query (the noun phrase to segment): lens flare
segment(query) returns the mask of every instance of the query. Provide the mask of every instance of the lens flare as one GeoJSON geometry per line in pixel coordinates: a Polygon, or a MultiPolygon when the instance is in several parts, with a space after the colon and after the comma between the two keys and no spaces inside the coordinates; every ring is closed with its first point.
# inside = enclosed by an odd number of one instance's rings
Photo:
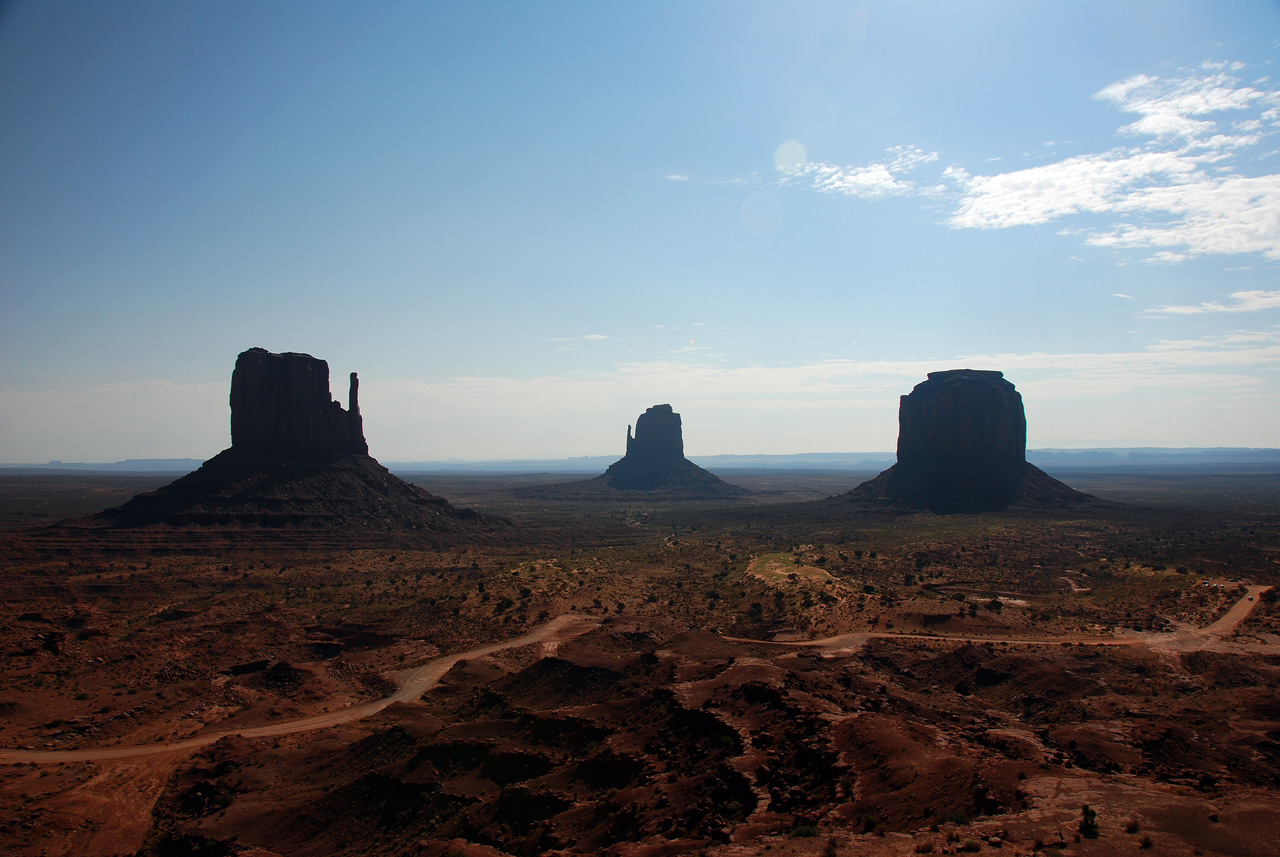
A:
{"type": "Polygon", "coordinates": [[[777,147],[774,160],[776,169],[786,175],[794,175],[800,172],[807,160],[807,152],[805,146],[797,140],[792,139],[784,142],[777,147]]]}

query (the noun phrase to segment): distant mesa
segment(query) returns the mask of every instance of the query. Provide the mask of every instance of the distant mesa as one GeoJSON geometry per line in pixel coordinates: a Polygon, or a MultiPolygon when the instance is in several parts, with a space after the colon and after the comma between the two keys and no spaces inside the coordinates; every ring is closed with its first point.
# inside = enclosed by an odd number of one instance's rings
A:
{"type": "Polygon", "coordinates": [[[118,529],[155,526],[245,528],[323,532],[342,541],[377,535],[427,533],[508,525],[507,521],[453,508],[447,501],[394,476],[368,454],[358,402],[358,377],[351,373],[347,409],[330,398],[328,363],[304,353],[275,353],[257,347],[239,354],[232,377],[230,396],[232,445],[195,471],[154,492],[137,496],[120,507],[101,512],[94,520],[95,526],[118,529]]]}
{"type": "Polygon", "coordinates": [[[1022,397],[1001,372],[961,369],[931,373],[900,400],[900,427],[896,464],[850,493],[855,498],[886,500],[942,512],[994,511],[1014,506],[1065,506],[1092,499],[1059,482],[1026,461],[1026,423],[1022,397]]]}
{"type": "Polygon", "coordinates": [[[629,425],[627,432],[626,452],[623,458],[611,465],[598,480],[615,489],[647,491],[666,489],[704,494],[735,495],[745,493],[743,489],[725,482],[718,477],[689,461],[684,455],[681,418],[668,403],[652,406],[636,420],[634,438],[629,425]]]}

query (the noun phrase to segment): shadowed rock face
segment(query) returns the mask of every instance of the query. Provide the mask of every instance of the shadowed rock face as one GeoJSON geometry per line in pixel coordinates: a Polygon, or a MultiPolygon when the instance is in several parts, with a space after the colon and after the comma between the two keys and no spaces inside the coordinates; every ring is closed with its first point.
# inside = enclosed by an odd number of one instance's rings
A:
{"type": "Polygon", "coordinates": [[[651,407],[637,419],[633,438],[630,425],[627,432],[626,455],[612,466],[599,478],[611,487],[627,490],[686,489],[717,493],[737,493],[742,490],[727,483],[684,458],[681,419],[668,403],[651,407]]]}
{"type": "Polygon", "coordinates": [[[929,373],[928,379],[901,398],[897,464],[855,491],[860,495],[900,501],[945,512],[985,511],[1002,509],[1018,502],[1054,505],[1072,502],[1084,497],[1026,462],[1026,420],[1021,396],[1001,372],[963,369],[929,373]]]}
{"type": "Polygon", "coordinates": [[[657,459],[684,459],[681,418],[679,414],[675,413],[669,403],[651,407],[637,419],[634,438],[628,425],[626,454],[657,459]]]}
{"type": "Polygon", "coordinates": [[[965,462],[976,471],[1009,468],[1025,461],[1026,425],[1022,397],[999,371],[952,370],[927,374],[929,378],[900,399],[900,433],[898,443],[898,462],[908,468],[931,467],[951,463],[965,462]]]}
{"type": "Polygon", "coordinates": [[[276,452],[293,456],[310,454],[327,455],[366,454],[368,449],[363,433],[358,404],[358,377],[351,372],[348,411],[330,398],[329,369],[326,361],[298,353],[275,354],[260,348],[253,348],[238,355],[232,378],[230,397],[232,448],[268,454],[276,452]]]}

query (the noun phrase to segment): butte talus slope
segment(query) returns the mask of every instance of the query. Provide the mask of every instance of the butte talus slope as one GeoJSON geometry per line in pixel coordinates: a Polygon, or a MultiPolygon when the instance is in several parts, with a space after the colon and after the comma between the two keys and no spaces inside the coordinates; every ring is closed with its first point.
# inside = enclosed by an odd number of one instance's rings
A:
{"type": "Polygon", "coordinates": [[[685,458],[680,414],[674,412],[669,403],[652,406],[636,420],[634,438],[628,426],[625,456],[609,467],[597,480],[614,489],[648,491],[661,490],[704,495],[733,496],[744,493],[742,489],[724,481],[685,458]]]}
{"type": "Polygon", "coordinates": [[[300,353],[275,354],[256,347],[238,355],[230,393],[232,445],[192,473],[156,491],[138,496],[91,519],[96,528],[131,529],[152,527],[311,532],[356,542],[371,537],[469,531],[505,527],[507,522],[452,507],[446,500],[397,478],[368,454],[358,402],[358,378],[352,372],[347,410],[330,398],[327,362],[300,353]]]}
{"type": "Polygon", "coordinates": [[[1094,499],[1065,485],[1026,461],[1026,420],[1021,396],[1001,372],[960,369],[933,373],[900,400],[900,430],[896,464],[848,494],[849,499],[872,501],[944,513],[997,511],[1010,508],[1051,509],[1074,506],[1094,499]]]}

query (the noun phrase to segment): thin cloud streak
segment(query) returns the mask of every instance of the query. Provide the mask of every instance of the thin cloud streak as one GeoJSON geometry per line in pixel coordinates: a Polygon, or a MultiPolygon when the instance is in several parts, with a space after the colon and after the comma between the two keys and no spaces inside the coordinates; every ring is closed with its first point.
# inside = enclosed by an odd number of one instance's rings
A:
{"type": "Polygon", "coordinates": [[[1280,308],[1280,291],[1251,290],[1234,292],[1229,297],[1233,303],[1205,302],[1195,305],[1178,305],[1158,307],[1146,311],[1150,313],[1180,315],[1189,315],[1211,313],[1231,313],[1256,312],[1269,309],[1280,308]]]}
{"type": "Polygon", "coordinates": [[[1250,387],[1261,383],[1257,376],[1224,371],[1280,366],[1280,332],[1279,328],[1214,339],[1163,343],[1143,351],[1111,353],[1005,353],[903,361],[862,361],[836,359],[792,366],[729,366],[673,360],[621,363],[604,372],[551,375],[525,379],[467,377],[438,382],[403,381],[366,384],[371,391],[394,398],[419,397],[425,400],[528,399],[576,400],[580,402],[643,401],[653,397],[694,397],[701,401],[767,400],[778,403],[841,397],[887,397],[905,393],[930,372],[962,367],[1002,371],[1017,384],[1043,384],[1054,375],[1065,376],[1045,389],[1053,395],[1110,395],[1141,387],[1225,386],[1250,387]]]}

